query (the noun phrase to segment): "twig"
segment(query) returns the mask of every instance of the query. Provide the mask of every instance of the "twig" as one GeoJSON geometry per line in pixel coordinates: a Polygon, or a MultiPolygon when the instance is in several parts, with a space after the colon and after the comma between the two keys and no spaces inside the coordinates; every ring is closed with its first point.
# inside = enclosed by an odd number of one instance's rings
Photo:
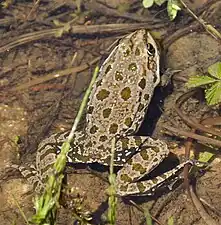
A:
{"type": "Polygon", "coordinates": [[[63,26],[63,27],[39,31],[26,34],[25,34],[15,38],[17,39],[13,41],[0,47],[0,53],[4,52],[32,41],[54,37],[61,37],[65,32],[69,32],[72,34],[85,34],[90,35],[102,33],[123,33],[136,30],[137,29],[145,28],[146,29],[152,29],[161,28],[165,26],[162,24],[155,24],[152,26],[148,23],[135,23],[133,24],[115,24],[95,25],[91,25],[87,26],[83,25],[75,25],[67,24],[66,23],[67,27],[63,26]]]}
{"type": "Polygon", "coordinates": [[[26,20],[30,20],[29,19],[31,15],[37,8],[40,2],[40,0],[36,0],[34,3],[34,4],[32,8],[27,16],[26,20]]]}
{"type": "MultiPolygon", "coordinates": [[[[102,3],[98,1],[86,1],[84,4],[85,8],[89,11],[101,13],[101,14],[106,16],[118,17],[136,21],[139,22],[147,22],[151,23],[149,24],[162,22],[162,19],[157,19],[150,15],[146,16],[139,15],[138,13],[133,13],[123,12],[118,9],[114,9],[110,7],[109,7],[102,3]]],[[[168,23],[166,24],[164,20],[164,24],[167,25],[168,23]]]]}
{"type": "Polygon", "coordinates": [[[221,41],[221,35],[218,30],[217,30],[210,24],[209,24],[201,18],[197,17],[191,9],[181,0],[180,1],[180,2],[190,15],[196,19],[205,29],[209,34],[217,40],[221,41]]]}
{"type": "Polygon", "coordinates": [[[180,129],[169,126],[164,125],[163,128],[164,128],[177,135],[178,134],[183,136],[192,138],[201,142],[209,144],[219,146],[217,147],[221,147],[221,141],[211,138],[205,137],[201,135],[196,134],[194,133],[181,130],[180,129]]]}
{"type": "Polygon", "coordinates": [[[200,201],[205,205],[216,214],[220,217],[221,217],[221,212],[213,206],[207,202],[207,201],[202,198],[200,198],[200,201]]]}
{"type": "MultiPolygon", "coordinates": [[[[188,23],[185,27],[172,32],[171,33],[170,35],[167,34],[164,38],[162,42],[163,45],[165,50],[168,49],[171,44],[178,39],[182,37],[186,34],[198,31],[201,29],[200,23],[197,21],[193,21],[192,23],[188,23]]],[[[220,4],[220,1],[214,0],[209,0],[205,5],[200,11],[200,15],[197,17],[203,18],[201,17],[207,16],[207,20],[208,20],[213,17],[213,13],[209,13],[209,15],[207,12],[215,8],[217,8],[216,5],[216,4],[220,4]]]]}
{"type": "Polygon", "coordinates": [[[86,64],[84,64],[80,66],[67,68],[67,69],[62,70],[52,73],[46,75],[42,77],[34,79],[29,82],[25,83],[10,89],[9,92],[15,92],[24,90],[36,85],[50,80],[55,79],[59,77],[66,76],[70,74],[81,72],[87,69],[92,65],[98,62],[101,57],[100,56],[94,59],[90,62],[86,64]]]}
{"type": "MultiPolygon", "coordinates": [[[[184,185],[189,195],[190,195],[189,186],[189,180],[188,178],[190,165],[188,164],[187,163],[184,167],[184,172],[183,170],[184,178],[184,185]]],[[[193,139],[188,137],[186,142],[185,145],[185,160],[189,160],[190,156],[190,150],[192,145],[193,139]]],[[[192,131],[195,132],[195,130],[192,131]]]]}
{"type": "Polygon", "coordinates": [[[27,225],[31,225],[30,224],[24,212],[20,206],[20,205],[17,200],[15,196],[12,194],[12,197],[15,202],[16,205],[21,215],[25,221],[27,225]]]}
{"type": "Polygon", "coordinates": [[[190,189],[191,198],[197,210],[201,217],[207,225],[218,225],[218,224],[206,211],[196,195],[191,186],[190,189]]]}
{"type": "MultiPolygon", "coordinates": [[[[186,101],[191,97],[198,91],[196,90],[191,90],[182,95],[176,100],[175,107],[174,107],[177,113],[184,122],[191,127],[197,130],[198,130],[215,135],[216,136],[221,136],[221,132],[218,131],[218,130],[211,128],[209,128],[203,125],[204,124],[208,125],[208,123],[207,124],[205,123],[210,121],[210,120],[205,121],[201,123],[196,122],[196,119],[192,118],[192,119],[183,113],[180,108],[184,103],[186,101]]],[[[217,145],[217,146],[221,147],[221,141],[217,140],[213,138],[206,137],[201,135],[199,135],[193,132],[189,132],[181,130],[180,129],[169,126],[165,126],[165,124],[163,127],[168,130],[176,134],[182,135],[202,142],[205,143],[213,145],[217,145]]],[[[213,119],[215,119],[217,123],[220,123],[221,118],[219,117],[217,117],[213,119]]],[[[214,120],[213,123],[215,123],[214,120]]]]}
{"type": "MultiPolygon", "coordinates": [[[[143,208],[136,204],[134,201],[130,200],[129,201],[137,210],[138,208],[138,211],[142,212],[144,214],[145,213],[143,208]]],[[[154,220],[157,224],[162,225],[162,223],[154,217],[151,215],[150,215],[152,220],[154,220]]]]}
{"type": "Polygon", "coordinates": [[[188,99],[194,95],[198,90],[196,89],[189,91],[179,97],[176,101],[175,106],[174,108],[177,113],[185,123],[191,127],[204,132],[217,136],[221,137],[221,132],[215,129],[206,127],[203,125],[197,122],[196,123],[196,119],[193,119],[187,116],[182,112],[180,108],[184,103],[188,99]]]}

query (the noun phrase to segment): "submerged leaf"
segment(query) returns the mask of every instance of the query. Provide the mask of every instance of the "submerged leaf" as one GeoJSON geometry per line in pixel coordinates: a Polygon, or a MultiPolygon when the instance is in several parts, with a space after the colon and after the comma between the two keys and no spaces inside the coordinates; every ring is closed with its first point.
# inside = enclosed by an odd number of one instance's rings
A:
{"type": "Polygon", "coordinates": [[[176,16],[178,11],[182,9],[179,7],[179,1],[177,0],[168,0],[167,9],[167,10],[170,20],[174,20],[176,16]]]}
{"type": "Polygon", "coordinates": [[[210,87],[210,88],[205,90],[205,91],[206,97],[205,95],[208,104],[210,105],[214,105],[220,103],[221,103],[221,80],[217,82],[210,87]]]}
{"type": "Polygon", "coordinates": [[[143,4],[144,8],[148,8],[152,7],[152,6],[154,2],[154,0],[143,0],[143,4]]]}
{"type": "Polygon", "coordinates": [[[160,6],[168,0],[155,0],[155,3],[159,6],[160,6]]]}
{"type": "Polygon", "coordinates": [[[206,152],[200,152],[199,157],[198,161],[199,160],[201,162],[207,163],[211,160],[214,155],[215,154],[210,152],[204,151],[206,152]]]}
{"type": "Polygon", "coordinates": [[[200,76],[199,75],[197,76],[190,77],[186,85],[187,85],[188,88],[198,87],[204,85],[210,84],[218,81],[212,77],[208,76],[202,76],[204,75],[200,76]]]}
{"type": "Polygon", "coordinates": [[[168,225],[174,225],[174,220],[172,216],[170,217],[169,217],[168,221],[168,225]]]}
{"type": "Polygon", "coordinates": [[[212,76],[217,78],[221,80],[221,62],[218,62],[214,64],[210,66],[209,65],[208,72],[208,73],[212,75],[212,76]]]}

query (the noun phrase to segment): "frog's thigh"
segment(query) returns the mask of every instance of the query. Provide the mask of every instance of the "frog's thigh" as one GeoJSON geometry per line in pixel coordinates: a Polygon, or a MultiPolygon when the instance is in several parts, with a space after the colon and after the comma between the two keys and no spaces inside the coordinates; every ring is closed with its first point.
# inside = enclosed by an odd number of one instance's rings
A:
{"type": "Polygon", "coordinates": [[[18,168],[23,177],[25,178],[30,185],[32,185],[33,189],[37,192],[35,193],[41,193],[42,189],[43,191],[44,185],[42,181],[39,176],[38,172],[35,167],[31,165],[30,167],[28,166],[18,166],[18,168]]]}
{"type": "Polygon", "coordinates": [[[153,194],[155,190],[163,185],[164,185],[165,181],[169,181],[168,180],[173,178],[187,163],[192,163],[189,161],[187,161],[179,165],[173,169],[161,175],[156,177],[153,179],[145,181],[139,181],[135,183],[122,183],[122,181],[118,182],[117,183],[117,193],[119,196],[134,195],[149,195],[153,194]]]}
{"type": "MultiPolygon", "coordinates": [[[[122,148],[125,156],[125,151],[127,155],[131,156],[128,160],[128,157],[126,158],[127,160],[124,165],[122,169],[118,172],[117,177],[117,183],[119,184],[126,185],[124,184],[135,182],[140,179],[147,174],[151,172],[154,168],[158,166],[169,153],[168,147],[167,146],[164,142],[159,140],[155,140],[149,137],[131,136],[126,137],[128,140],[128,149],[122,148]],[[134,150],[131,151],[131,148],[136,149],[136,153],[134,153],[134,150]],[[130,153],[133,152],[133,155],[128,154],[130,153]]],[[[119,142],[121,141],[120,139],[117,143],[116,147],[119,147],[119,142]]],[[[119,163],[119,157],[118,159],[117,157],[118,161],[119,163]]]]}
{"type": "Polygon", "coordinates": [[[139,151],[141,145],[145,142],[147,138],[146,137],[132,136],[124,136],[126,137],[121,137],[117,139],[115,146],[115,157],[114,162],[115,166],[124,166],[127,161],[137,152],[139,151]]]}

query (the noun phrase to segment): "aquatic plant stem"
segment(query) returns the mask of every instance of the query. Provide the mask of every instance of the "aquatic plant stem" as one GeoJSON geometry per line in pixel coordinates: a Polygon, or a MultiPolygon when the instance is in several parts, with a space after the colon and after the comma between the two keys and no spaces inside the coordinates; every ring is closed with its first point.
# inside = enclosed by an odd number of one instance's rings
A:
{"type": "Polygon", "coordinates": [[[36,214],[32,217],[31,222],[38,225],[42,224],[46,224],[50,225],[55,224],[56,216],[57,209],[59,205],[59,200],[61,191],[62,181],[64,176],[63,172],[66,166],[66,162],[67,154],[70,148],[70,144],[73,138],[74,133],[81,118],[85,107],[87,103],[88,99],[90,93],[97,76],[99,69],[96,67],[92,78],[89,86],[85,94],[78,113],[69,136],[67,140],[63,143],[60,154],[58,155],[53,167],[53,173],[49,176],[44,193],[39,197],[37,197],[35,202],[36,214]]]}

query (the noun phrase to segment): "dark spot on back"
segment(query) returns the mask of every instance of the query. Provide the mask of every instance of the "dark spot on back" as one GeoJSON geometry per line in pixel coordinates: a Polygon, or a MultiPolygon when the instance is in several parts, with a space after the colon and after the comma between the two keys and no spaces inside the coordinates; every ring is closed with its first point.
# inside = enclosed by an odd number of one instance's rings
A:
{"type": "Polygon", "coordinates": [[[93,125],[90,130],[91,135],[92,134],[95,134],[97,132],[98,128],[96,125],[93,125]]]}
{"type": "Polygon", "coordinates": [[[118,71],[116,71],[115,75],[115,79],[116,81],[120,81],[123,80],[123,73],[118,71]]]}
{"type": "Polygon", "coordinates": [[[131,97],[131,91],[129,87],[124,87],[126,88],[122,89],[121,93],[120,93],[123,100],[126,101],[131,97]]]}
{"type": "Polygon", "coordinates": [[[111,109],[109,108],[107,108],[103,110],[103,116],[104,118],[108,118],[109,117],[111,113],[111,109]]]}
{"type": "Polygon", "coordinates": [[[127,50],[123,52],[124,57],[128,57],[126,56],[130,55],[130,49],[125,49],[127,50]]]}
{"type": "Polygon", "coordinates": [[[150,96],[149,94],[145,94],[144,97],[145,100],[149,100],[150,96]]]}
{"type": "Polygon", "coordinates": [[[140,54],[140,49],[138,48],[136,48],[135,53],[136,56],[139,56],[140,54]]]}
{"type": "Polygon", "coordinates": [[[102,100],[101,101],[108,97],[110,93],[110,92],[105,89],[101,89],[96,96],[98,100],[102,100]]]}
{"type": "Polygon", "coordinates": [[[129,117],[128,116],[125,120],[125,125],[129,127],[130,127],[132,123],[132,119],[129,117]]]}
{"type": "Polygon", "coordinates": [[[140,103],[138,107],[138,110],[139,112],[143,110],[144,106],[144,104],[140,103]]]}
{"type": "Polygon", "coordinates": [[[146,84],[146,79],[142,78],[138,84],[140,88],[141,87],[143,90],[145,88],[146,84]]]}
{"type": "Polygon", "coordinates": [[[103,135],[101,137],[100,135],[99,141],[104,142],[108,139],[107,136],[103,135]]]}
{"type": "Polygon", "coordinates": [[[112,135],[113,134],[117,133],[118,129],[118,125],[115,123],[114,123],[110,125],[109,131],[112,135]]]}
{"type": "Polygon", "coordinates": [[[131,63],[130,65],[129,63],[128,70],[133,72],[137,70],[137,66],[136,63],[131,63]]]}

